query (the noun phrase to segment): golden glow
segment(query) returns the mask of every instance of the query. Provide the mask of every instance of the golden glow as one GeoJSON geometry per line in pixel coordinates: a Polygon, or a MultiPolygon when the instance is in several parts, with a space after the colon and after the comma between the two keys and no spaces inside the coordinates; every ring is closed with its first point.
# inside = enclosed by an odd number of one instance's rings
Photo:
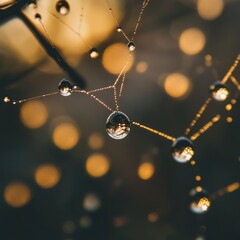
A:
{"type": "Polygon", "coordinates": [[[4,96],[4,101],[5,103],[10,102],[10,99],[7,95],[5,98],[4,96]]]}
{"type": "Polygon", "coordinates": [[[232,123],[233,121],[232,117],[227,117],[226,121],[229,123],[232,123]]]}
{"type": "Polygon", "coordinates": [[[172,97],[175,98],[181,98],[185,96],[190,92],[191,88],[191,83],[189,79],[184,75],[180,73],[174,73],[169,75],[168,75],[164,82],[164,88],[167,94],[172,97]]]}
{"type": "Polygon", "coordinates": [[[197,186],[196,189],[197,192],[202,192],[202,190],[203,190],[201,186],[197,186]]]}
{"type": "Polygon", "coordinates": [[[155,168],[153,164],[149,162],[144,162],[146,163],[142,163],[138,168],[138,175],[141,179],[146,180],[150,179],[153,175],[155,171],[155,168]]]}
{"type": "Polygon", "coordinates": [[[232,99],[231,102],[231,104],[236,104],[237,103],[236,99],[232,99]]]}
{"type": "Polygon", "coordinates": [[[75,125],[71,123],[63,123],[61,124],[60,124],[54,129],[52,137],[53,139],[54,144],[59,148],[63,150],[68,150],[73,148],[74,147],[75,147],[79,140],[80,136],[79,132],[75,125]]]}
{"type": "Polygon", "coordinates": [[[179,44],[180,48],[185,54],[189,55],[193,55],[197,54],[202,51],[205,45],[206,41],[206,39],[204,33],[200,30],[196,28],[189,28],[182,32],[179,39],[179,44]]]}
{"type": "MultiPolygon", "coordinates": [[[[112,45],[111,45],[107,48],[105,50],[103,54],[103,65],[105,69],[109,72],[113,74],[120,74],[120,73],[124,67],[129,57],[129,51],[126,45],[125,45],[121,43],[117,43],[112,45]]],[[[128,64],[126,68],[127,71],[131,69],[132,66],[134,61],[134,56],[130,57],[128,64]]]]}
{"type": "Polygon", "coordinates": [[[233,110],[232,109],[232,105],[231,104],[227,104],[225,108],[227,111],[233,110]]]}
{"type": "Polygon", "coordinates": [[[148,214],[148,221],[153,223],[157,222],[159,217],[157,213],[156,212],[152,212],[148,214]]]}
{"type": "Polygon", "coordinates": [[[14,182],[7,185],[4,191],[4,199],[6,203],[12,207],[13,207],[17,208],[22,207],[28,203],[30,201],[31,197],[31,193],[29,187],[25,184],[21,182],[14,182]]]}
{"type": "Polygon", "coordinates": [[[86,170],[90,176],[95,177],[101,177],[103,176],[109,171],[110,165],[109,159],[103,154],[93,154],[89,156],[86,162],[86,170]]]}
{"type": "Polygon", "coordinates": [[[59,169],[55,166],[51,164],[43,164],[36,169],[35,174],[35,180],[37,184],[41,187],[46,189],[54,187],[59,181],[60,179],[60,173],[59,169]]]}
{"type": "Polygon", "coordinates": [[[217,18],[222,14],[224,7],[224,1],[222,0],[198,0],[197,5],[197,9],[199,14],[203,19],[208,20],[213,20],[217,18]]]}
{"type": "Polygon", "coordinates": [[[148,64],[144,61],[139,62],[136,66],[136,71],[141,74],[141,73],[145,73],[146,72],[148,68],[148,64]]]}
{"type": "Polygon", "coordinates": [[[95,133],[91,134],[88,140],[88,144],[91,149],[96,150],[100,149],[104,146],[105,142],[105,141],[102,135],[98,133],[95,133]]]}
{"type": "Polygon", "coordinates": [[[30,101],[25,103],[21,106],[20,113],[20,118],[22,122],[26,127],[34,129],[42,126],[46,123],[48,116],[48,112],[46,107],[42,102],[35,100],[34,101],[30,101]]]}
{"type": "Polygon", "coordinates": [[[196,163],[193,159],[190,163],[192,166],[196,165],[196,163]]]}
{"type": "Polygon", "coordinates": [[[195,177],[196,181],[201,181],[201,175],[200,177],[199,175],[195,177]]]}
{"type": "Polygon", "coordinates": [[[205,56],[205,64],[207,67],[211,67],[212,65],[212,56],[208,54],[208,55],[205,56]]]}
{"type": "Polygon", "coordinates": [[[236,182],[228,186],[227,187],[227,192],[229,192],[230,193],[235,191],[239,189],[240,187],[240,183],[238,182],[236,182]]]}

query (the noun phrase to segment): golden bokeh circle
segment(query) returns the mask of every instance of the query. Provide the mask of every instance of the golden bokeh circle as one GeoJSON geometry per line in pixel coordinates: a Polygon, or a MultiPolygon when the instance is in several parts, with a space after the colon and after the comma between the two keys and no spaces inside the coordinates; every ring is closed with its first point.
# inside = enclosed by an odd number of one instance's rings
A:
{"type": "Polygon", "coordinates": [[[74,147],[75,147],[79,140],[80,136],[80,134],[78,130],[74,124],[70,123],[62,123],[57,126],[56,127],[53,132],[52,137],[54,144],[59,148],[63,150],[68,150],[73,148],[74,147]]]}
{"type": "Polygon", "coordinates": [[[38,185],[43,188],[46,189],[54,187],[59,182],[61,175],[59,170],[55,165],[51,164],[43,164],[38,167],[35,172],[35,180],[38,185]]]}
{"type": "Polygon", "coordinates": [[[104,176],[109,170],[110,166],[110,163],[108,158],[103,154],[102,154],[96,153],[98,154],[93,154],[88,157],[86,163],[86,170],[89,175],[96,178],[104,176]]]}
{"type": "Polygon", "coordinates": [[[12,182],[5,187],[4,192],[4,199],[6,203],[12,207],[17,208],[23,207],[24,206],[30,201],[31,197],[31,192],[29,188],[25,183],[19,182],[12,182]]]}
{"type": "Polygon", "coordinates": [[[129,51],[126,45],[125,45],[121,43],[115,43],[106,48],[103,54],[103,65],[105,69],[109,72],[113,74],[120,74],[126,64],[127,60],[128,62],[128,63],[126,67],[126,71],[128,71],[130,70],[132,66],[134,61],[134,57],[133,56],[129,57],[129,51]],[[129,62],[128,60],[129,58],[129,62]]]}
{"type": "Polygon", "coordinates": [[[20,113],[20,119],[23,124],[27,127],[33,129],[38,128],[42,126],[46,123],[48,116],[48,112],[46,106],[42,102],[35,100],[34,101],[30,101],[25,103],[21,106],[20,113]]]}
{"type": "Polygon", "coordinates": [[[168,75],[165,80],[164,83],[164,88],[167,94],[172,97],[175,98],[182,98],[188,95],[188,94],[191,90],[191,81],[184,75],[180,73],[171,73],[173,74],[168,75]]]}
{"type": "Polygon", "coordinates": [[[153,164],[149,162],[145,162],[141,164],[140,165],[138,168],[138,175],[141,179],[146,180],[150,179],[153,175],[155,171],[155,168],[153,164]]]}
{"type": "Polygon", "coordinates": [[[204,33],[200,30],[196,28],[188,28],[181,33],[179,40],[179,46],[182,51],[186,54],[189,55],[193,55],[197,54],[202,51],[205,46],[206,42],[206,38],[204,33]]]}

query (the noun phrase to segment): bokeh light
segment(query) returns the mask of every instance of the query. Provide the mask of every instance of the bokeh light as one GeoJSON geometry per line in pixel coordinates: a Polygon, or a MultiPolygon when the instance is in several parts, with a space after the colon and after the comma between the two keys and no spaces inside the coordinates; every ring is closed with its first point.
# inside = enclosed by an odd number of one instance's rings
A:
{"type": "Polygon", "coordinates": [[[197,5],[197,9],[199,14],[203,19],[208,20],[213,20],[219,17],[222,13],[224,9],[224,1],[222,0],[198,0],[197,5]]]}
{"type": "Polygon", "coordinates": [[[89,175],[93,177],[101,177],[103,176],[109,171],[110,165],[109,159],[103,154],[93,154],[89,156],[86,162],[86,170],[89,175]]]}
{"type": "Polygon", "coordinates": [[[93,135],[92,133],[88,139],[88,144],[90,148],[94,150],[98,150],[102,148],[104,146],[105,142],[104,138],[103,137],[100,133],[93,133],[93,135]]]}
{"type": "Polygon", "coordinates": [[[134,57],[133,56],[129,58],[129,51],[126,45],[125,45],[121,43],[118,43],[111,45],[107,48],[105,50],[103,54],[103,65],[105,69],[109,72],[113,74],[119,74],[122,70],[125,65],[128,58],[130,59],[126,68],[127,71],[131,69],[132,66],[134,61],[134,57]]]}
{"type": "Polygon", "coordinates": [[[20,113],[20,118],[23,124],[27,127],[33,129],[39,128],[45,124],[48,118],[48,112],[46,107],[44,103],[40,102],[41,101],[33,100],[35,101],[30,101],[25,103],[21,106],[20,113]]]}
{"type": "Polygon", "coordinates": [[[157,213],[156,212],[152,212],[148,214],[148,221],[152,223],[154,223],[158,221],[159,217],[157,213]]]}
{"type": "Polygon", "coordinates": [[[172,97],[175,98],[183,98],[187,96],[190,92],[192,87],[190,79],[188,78],[184,75],[180,73],[173,73],[169,75],[168,75],[165,80],[164,83],[164,88],[167,94],[172,97]]]}
{"type": "Polygon", "coordinates": [[[99,198],[96,194],[92,193],[88,193],[84,198],[83,202],[83,206],[85,210],[92,212],[97,210],[101,205],[100,199],[99,198]]]}
{"type": "Polygon", "coordinates": [[[23,207],[24,206],[30,201],[31,197],[31,192],[29,188],[25,183],[19,182],[13,182],[9,184],[8,184],[5,189],[4,192],[4,199],[6,203],[12,207],[17,208],[23,207]]]}
{"type": "Polygon", "coordinates": [[[144,61],[139,62],[136,66],[136,70],[138,74],[139,72],[141,74],[146,72],[148,68],[148,63],[144,61]]]}
{"type": "Polygon", "coordinates": [[[75,147],[79,140],[80,136],[79,130],[78,130],[74,124],[70,123],[60,123],[54,130],[52,136],[53,141],[55,145],[59,148],[63,150],[68,150],[73,148],[74,147],[75,147]]]}
{"type": "Polygon", "coordinates": [[[154,165],[150,162],[145,162],[141,164],[140,165],[138,168],[138,175],[141,179],[146,180],[150,179],[153,175],[155,171],[155,169],[154,165]]]}
{"type": "Polygon", "coordinates": [[[58,168],[52,164],[43,164],[36,169],[35,174],[35,180],[37,184],[41,187],[46,189],[54,187],[59,181],[60,179],[60,172],[58,168]]]}
{"type": "Polygon", "coordinates": [[[179,44],[180,48],[185,54],[189,55],[193,55],[197,54],[202,51],[205,46],[206,42],[206,38],[203,32],[200,30],[196,28],[191,28],[184,30],[181,34],[179,40],[179,44]]]}

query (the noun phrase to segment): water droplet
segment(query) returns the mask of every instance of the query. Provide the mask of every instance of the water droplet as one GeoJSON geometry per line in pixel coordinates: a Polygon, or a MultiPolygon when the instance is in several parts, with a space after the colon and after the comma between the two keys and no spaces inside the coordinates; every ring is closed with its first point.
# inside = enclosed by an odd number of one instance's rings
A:
{"type": "Polygon", "coordinates": [[[63,0],[61,0],[57,2],[56,7],[56,11],[60,14],[64,16],[68,14],[70,10],[70,7],[67,1],[63,0]]]}
{"type": "Polygon", "coordinates": [[[30,9],[36,9],[37,7],[36,1],[33,1],[29,3],[28,6],[30,9]]]}
{"type": "Polygon", "coordinates": [[[192,191],[191,189],[190,195],[191,199],[190,208],[193,213],[201,214],[208,211],[209,207],[210,207],[211,203],[209,199],[207,191],[203,189],[200,190],[202,191],[197,191],[197,189],[193,189],[192,191]]]}
{"type": "Polygon", "coordinates": [[[134,43],[135,42],[129,42],[127,46],[128,46],[129,51],[132,52],[134,51],[136,47],[134,43]]]}
{"type": "Polygon", "coordinates": [[[225,101],[227,98],[229,94],[229,92],[227,88],[223,83],[219,82],[217,82],[213,83],[210,87],[210,92],[212,97],[217,101],[225,101]]]}
{"type": "Polygon", "coordinates": [[[194,154],[193,144],[188,138],[184,137],[178,137],[174,143],[173,142],[172,149],[172,154],[174,159],[178,162],[183,163],[187,162],[191,160],[194,154]]]}
{"type": "Polygon", "coordinates": [[[35,20],[39,20],[39,22],[42,18],[40,14],[38,13],[36,13],[35,16],[35,20]]]}
{"type": "Polygon", "coordinates": [[[64,80],[61,80],[58,86],[59,92],[62,96],[69,96],[71,95],[73,90],[73,86],[71,82],[66,79],[62,79],[64,80]]]}
{"type": "Polygon", "coordinates": [[[7,96],[5,97],[4,98],[4,102],[6,103],[10,102],[10,98],[7,96]]]}
{"type": "Polygon", "coordinates": [[[122,32],[122,27],[118,26],[120,27],[117,27],[117,32],[120,32],[118,33],[122,32]]]}
{"type": "Polygon", "coordinates": [[[99,53],[97,49],[96,48],[92,48],[89,53],[91,58],[97,58],[99,55],[99,53]]]}
{"type": "Polygon", "coordinates": [[[131,124],[129,119],[128,116],[123,113],[119,111],[115,111],[107,118],[106,125],[106,130],[109,136],[113,138],[113,139],[117,139],[117,140],[125,138],[129,133],[131,124]]]}

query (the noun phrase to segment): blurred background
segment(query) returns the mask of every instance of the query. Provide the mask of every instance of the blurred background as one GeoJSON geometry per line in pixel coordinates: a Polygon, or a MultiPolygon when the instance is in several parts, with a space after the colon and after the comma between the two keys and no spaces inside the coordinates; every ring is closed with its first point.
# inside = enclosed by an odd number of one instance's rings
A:
{"type": "MultiPolygon", "coordinates": [[[[202,185],[211,194],[218,192],[218,196],[207,213],[198,215],[189,210],[189,192],[195,185],[195,169],[189,164],[181,164],[172,160],[170,142],[132,125],[129,137],[118,141],[110,138],[106,133],[105,125],[109,111],[87,96],[75,94],[67,98],[59,95],[15,105],[0,103],[1,124],[0,191],[0,239],[7,240],[49,239],[64,240],[91,240],[95,239],[114,240],[203,240],[240,239],[240,211],[239,174],[240,166],[239,137],[240,125],[239,102],[235,104],[212,102],[199,124],[196,130],[218,113],[222,115],[222,120],[196,141],[196,160],[203,180],[202,185]]],[[[209,85],[223,77],[233,63],[239,51],[240,0],[150,0],[135,38],[136,49],[129,64],[125,87],[120,102],[120,110],[128,115],[131,121],[136,121],[176,137],[183,135],[184,131],[209,95],[209,85]]],[[[41,14],[42,22],[54,44],[64,58],[86,81],[86,89],[95,89],[113,84],[125,63],[128,56],[127,42],[117,30],[106,0],[68,1],[68,7],[61,13],[56,8],[57,1],[38,0],[38,7],[30,5],[23,9],[24,13],[42,34],[47,34],[35,18],[36,13],[41,14]],[[100,55],[97,59],[90,58],[86,45],[73,29],[90,45],[98,48],[100,55]]],[[[0,25],[0,98],[8,96],[12,99],[21,99],[57,91],[59,81],[67,76],[45,52],[32,33],[19,18],[14,17],[0,25]]],[[[142,4],[141,0],[109,0],[114,15],[128,36],[132,36],[142,4]]],[[[111,91],[95,94],[113,108],[114,103],[111,91]]],[[[237,89],[229,82],[230,99],[234,98],[237,89]]],[[[238,79],[239,69],[233,75],[238,79]]]]}

